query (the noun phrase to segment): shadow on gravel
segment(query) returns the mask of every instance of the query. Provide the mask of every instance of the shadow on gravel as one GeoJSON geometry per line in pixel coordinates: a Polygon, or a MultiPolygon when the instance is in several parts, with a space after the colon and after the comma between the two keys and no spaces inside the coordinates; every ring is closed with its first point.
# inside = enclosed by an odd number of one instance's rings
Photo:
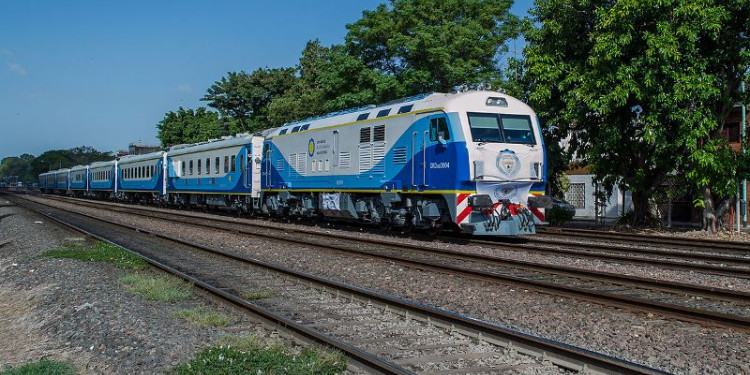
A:
{"type": "Polygon", "coordinates": [[[5,215],[0,215],[0,221],[5,218],[16,215],[14,214],[3,214],[5,215]]]}

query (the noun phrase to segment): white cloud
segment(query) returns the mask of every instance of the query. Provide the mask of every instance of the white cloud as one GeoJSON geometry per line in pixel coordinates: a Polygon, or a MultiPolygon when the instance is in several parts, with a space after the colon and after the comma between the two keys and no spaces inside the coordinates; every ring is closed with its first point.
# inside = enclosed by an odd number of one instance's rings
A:
{"type": "Polygon", "coordinates": [[[20,76],[26,76],[27,72],[25,68],[19,64],[15,63],[9,63],[8,66],[8,70],[9,70],[16,73],[20,76]]]}
{"type": "Polygon", "coordinates": [[[0,54],[5,55],[11,57],[15,56],[13,55],[15,54],[11,51],[3,48],[0,48],[0,54]]]}
{"type": "Polygon", "coordinates": [[[180,92],[185,93],[189,93],[193,91],[191,86],[188,84],[181,84],[177,86],[177,90],[180,92]]]}

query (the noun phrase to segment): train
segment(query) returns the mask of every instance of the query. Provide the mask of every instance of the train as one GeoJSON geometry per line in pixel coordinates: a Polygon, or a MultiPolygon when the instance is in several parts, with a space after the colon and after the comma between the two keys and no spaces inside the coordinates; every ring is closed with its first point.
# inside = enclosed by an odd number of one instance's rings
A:
{"type": "Polygon", "coordinates": [[[49,171],[38,176],[41,192],[179,207],[200,207],[221,208],[247,214],[320,221],[352,221],[408,231],[421,230],[436,234],[446,229],[483,236],[515,236],[535,233],[537,225],[544,221],[542,210],[534,205],[533,197],[543,195],[546,181],[546,153],[539,121],[533,110],[523,102],[501,92],[480,90],[460,90],[450,93],[426,93],[382,104],[356,108],[289,123],[254,134],[245,133],[199,143],[173,146],[166,150],[142,155],[127,155],[114,160],[49,171]]]}

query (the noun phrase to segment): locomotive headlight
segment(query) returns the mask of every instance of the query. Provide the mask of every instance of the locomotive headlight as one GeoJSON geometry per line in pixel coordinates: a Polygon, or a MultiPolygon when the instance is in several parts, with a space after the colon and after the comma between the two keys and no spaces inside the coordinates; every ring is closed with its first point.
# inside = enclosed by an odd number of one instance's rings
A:
{"type": "Polygon", "coordinates": [[[486,105],[489,106],[508,107],[508,104],[506,99],[501,97],[489,97],[486,101],[486,105]]]}

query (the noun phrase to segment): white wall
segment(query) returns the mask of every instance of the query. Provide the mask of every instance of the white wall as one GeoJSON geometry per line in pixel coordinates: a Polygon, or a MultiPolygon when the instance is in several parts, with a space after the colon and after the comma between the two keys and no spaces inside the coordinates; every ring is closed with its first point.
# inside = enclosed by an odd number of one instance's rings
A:
{"type": "MultiPolygon", "coordinates": [[[[572,188],[565,194],[565,199],[570,203],[575,205],[583,203],[582,208],[576,207],[576,218],[583,218],[592,219],[596,217],[596,208],[595,195],[596,187],[593,183],[593,175],[567,175],[572,188]],[[581,186],[583,189],[583,201],[579,200],[575,195],[574,191],[581,186]]],[[[632,200],[630,192],[621,190],[616,187],[605,203],[605,207],[600,207],[600,215],[610,219],[615,219],[621,216],[624,206],[624,213],[632,209],[632,200]]]]}

